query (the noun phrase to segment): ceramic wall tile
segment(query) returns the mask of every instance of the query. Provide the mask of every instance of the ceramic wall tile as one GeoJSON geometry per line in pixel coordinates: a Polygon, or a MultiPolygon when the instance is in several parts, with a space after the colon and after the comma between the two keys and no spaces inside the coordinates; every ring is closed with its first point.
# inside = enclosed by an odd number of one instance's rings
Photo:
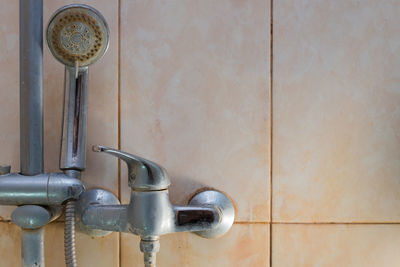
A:
{"type": "MultiPolygon", "coordinates": [[[[235,224],[230,231],[224,236],[218,239],[205,239],[189,233],[180,233],[163,236],[160,240],[161,248],[157,256],[157,266],[164,267],[180,266],[185,267],[217,266],[222,267],[243,267],[248,266],[269,267],[269,224],[235,224]]],[[[143,265],[143,255],[139,249],[139,238],[133,235],[123,234],[122,237],[121,256],[121,267],[135,266],[139,266],[143,265]]]]}
{"type": "MultiPolygon", "coordinates": [[[[121,142],[123,150],[148,158],[164,166],[170,174],[172,185],[169,190],[174,203],[185,204],[194,191],[204,187],[214,187],[228,193],[236,203],[238,221],[267,221],[269,217],[269,94],[269,50],[269,6],[267,1],[254,1],[246,2],[225,0],[218,1],[122,1],[121,14],[121,142]]],[[[124,201],[128,201],[128,195],[125,166],[121,186],[124,193],[124,201]]]]}
{"type": "MultiPolygon", "coordinates": [[[[76,238],[77,261],[80,266],[93,266],[102,267],[119,266],[119,241],[117,233],[101,238],[91,238],[78,232],[76,238]]],[[[19,227],[11,223],[1,222],[0,225],[0,254],[1,258],[0,267],[21,266],[21,231],[19,227]]],[[[65,266],[64,262],[63,223],[54,223],[45,227],[45,260],[47,266],[65,266]]]]}
{"type": "Polygon", "coordinates": [[[400,36],[398,31],[400,6],[399,1],[315,1],[300,1],[284,0],[274,2],[273,109],[273,221],[319,222],[385,222],[400,221],[400,86],[400,36]]]}
{"type": "MultiPolygon", "coordinates": [[[[0,159],[0,165],[11,165],[13,172],[19,171],[20,167],[19,156],[19,60],[18,56],[19,50],[19,21],[18,17],[19,11],[19,6],[18,1],[8,1],[0,10],[0,98],[0,142],[1,146],[0,159]]],[[[0,220],[6,220],[10,218],[10,215],[14,207],[0,206],[0,220]]]]}
{"type": "MultiPolygon", "coordinates": [[[[105,237],[97,238],[93,238],[78,232],[76,236],[76,257],[78,266],[114,267],[119,266],[119,233],[113,233],[105,237]]],[[[54,223],[46,226],[45,237],[45,249],[46,265],[51,267],[56,266],[65,266],[64,255],[64,244],[63,240],[64,234],[64,223],[54,223]]]]}
{"type": "Polygon", "coordinates": [[[0,255],[1,259],[0,264],[1,267],[17,266],[21,266],[21,232],[20,228],[11,223],[5,222],[0,222],[0,255]]]}
{"type": "Polygon", "coordinates": [[[357,266],[370,267],[380,266],[391,267],[399,266],[400,258],[398,251],[400,244],[400,225],[336,225],[332,224],[320,225],[313,224],[309,225],[276,225],[274,224],[272,228],[272,266],[279,267],[318,267],[322,266],[327,267],[334,267],[338,266],[349,267],[357,266]]]}
{"type": "MultiPolygon", "coordinates": [[[[106,237],[100,238],[93,238],[77,232],[76,241],[76,247],[77,261],[80,266],[91,266],[102,267],[119,266],[119,242],[118,233],[114,233],[106,237]]],[[[5,222],[0,222],[0,254],[1,258],[0,265],[2,267],[21,266],[21,229],[17,226],[11,223],[5,222]]],[[[64,260],[63,223],[53,223],[45,227],[45,258],[46,266],[65,266],[64,260]]]]}

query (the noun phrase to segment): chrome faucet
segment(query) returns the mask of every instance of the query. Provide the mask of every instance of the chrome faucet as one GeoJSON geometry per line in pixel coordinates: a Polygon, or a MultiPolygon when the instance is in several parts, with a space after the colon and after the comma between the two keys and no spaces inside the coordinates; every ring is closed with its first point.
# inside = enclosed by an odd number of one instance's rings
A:
{"type": "Polygon", "coordinates": [[[156,254],[159,250],[159,236],[177,232],[193,232],[198,235],[207,238],[216,238],[226,233],[232,226],[234,219],[234,208],[230,199],[222,193],[216,190],[206,190],[199,192],[192,197],[187,206],[179,206],[171,204],[168,193],[170,182],[167,172],[162,166],[143,158],[107,147],[99,146],[94,146],[92,151],[108,153],[124,161],[128,168],[128,184],[131,189],[130,203],[126,205],[120,205],[118,199],[111,193],[105,190],[99,189],[90,190],[82,194],[76,206],[76,217],[78,229],[93,236],[102,236],[108,234],[112,231],[130,233],[141,237],[140,248],[144,255],[145,266],[155,266],[156,254]]]}

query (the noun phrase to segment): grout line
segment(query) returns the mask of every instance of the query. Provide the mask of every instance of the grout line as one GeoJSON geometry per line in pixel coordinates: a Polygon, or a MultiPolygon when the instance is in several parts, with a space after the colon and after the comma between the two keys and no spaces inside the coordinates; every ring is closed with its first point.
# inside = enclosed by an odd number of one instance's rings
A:
{"type": "Polygon", "coordinates": [[[298,224],[305,225],[393,225],[400,224],[400,222],[381,222],[377,221],[379,222],[273,222],[272,224],[277,224],[284,225],[286,224],[291,225],[300,225],[298,224]]]}
{"type": "MultiPolygon", "coordinates": [[[[121,76],[120,72],[121,68],[121,0],[118,0],[118,131],[118,142],[117,147],[118,145],[118,150],[121,150],[121,76]]],[[[122,239],[120,231],[118,234],[118,257],[119,263],[118,261],[118,266],[121,267],[122,261],[122,239]]],[[[118,167],[117,165],[118,171],[118,197],[121,203],[121,201],[121,162],[119,158],[118,161],[118,167]]]]}
{"type": "MultiPolygon", "coordinates": [[[[269,165],[270,163],[270,204],[270,215],[269,217],[271,222],[273,221],[273,212],[272,208],[273,204],[273,195],[272,197],[273,192],[272,188],[273,184],[273,0],[270,0],[270,57],[270,93],[269,95],[270,99],[269,101],[270,107],[270,160],[269,165]]],[[[269,267],[272,267],[272,223],[270,223],[269,226],[269,267]]]]}
{"type": "MultiPolygon", "coordinates": [[[[234,224],[237,225],[400,225],[400,221],[386,222],[379,221],[373,222],[275,222],[253,221],[235,221],[234,224]]],[[[52,224],[62,224],[65,222],[61,220],[57,220],[52,222],[52,224]]],[[[0,223],[13,223],[12,220],[7,220],[1,219],[0,223]]]]}
{"type": "MultiPolygon", "coordinates": [[[[121,77],[120,73],[121,67],[121,48],[120,31],[121,21],[120,16],[121,4],[121,0],[118,0],[118,112],[117,110],[118,115],[116,116],[118,116],[117,120],[118,120],[117,126],[118,138],[117,145],[119,151],[121,148],[121,77]]],[[[121,168],[120,159],[118,159],[118,195],[120,201],[121,199],[121,168]]]]}
{"type": "Polygon", "coordinates": [[[241,221],[235,221],[234,224],[237,225],[257,225],[255,224],[262,225],[268,225],[271,223],[269,222],[259,222],[255,221],[257,222],[241,221]]]}
{"type": "Polygon", "coordinates": [[[400,225],[400,221],[396,222],[384,222],[380,221],[374,222],[275,222],[255,221],[235,221],[234,224],[239,225],[257,225],[255,224],[262,225],[400,225]]]}

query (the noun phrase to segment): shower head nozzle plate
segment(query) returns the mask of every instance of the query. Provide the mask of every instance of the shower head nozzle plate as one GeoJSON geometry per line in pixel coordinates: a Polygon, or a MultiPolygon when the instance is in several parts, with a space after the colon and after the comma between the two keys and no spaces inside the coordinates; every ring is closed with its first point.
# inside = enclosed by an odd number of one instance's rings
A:
{"type": "Polygon", "coordinates": [[[53,55],[61,62],[66,65],[73,67],[77,64],[81,67],[87,66],[98,60],[107,50],[109,41],[109,31],[107,23],[101,14],[93,8],[86,5],[68,5],[56,11],[48,23],[47,32],[47,43],[53,55]]]}

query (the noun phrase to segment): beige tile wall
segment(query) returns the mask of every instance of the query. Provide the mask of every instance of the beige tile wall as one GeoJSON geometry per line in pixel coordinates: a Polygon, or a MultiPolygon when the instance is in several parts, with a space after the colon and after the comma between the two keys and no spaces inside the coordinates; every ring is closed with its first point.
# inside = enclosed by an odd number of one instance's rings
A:
{"type": "MultiPolygon", "coordinates": [[[[87,0],[82,2],[93,6],[103,13],[111,29],[110,47],[105,57],[90,68],[87,170],[83,179],[88,188],[101,187],[110,190],[126,203],[129,199],[125,166],[121,165],[121,176],[115,159],[90,152],[90,146],[95,143],[118,148],[154,160],[167,168],[172,182],[170,193],[173,203],[185,204],[192,193],[203,187],[215,187],[228,193],[235,202],[237,213],[236,221],[231,231],[221,239],[208,240],[184,233],[162,237],[157,266],[267,266],[399,266],[400,204],[400,18],[400,3],[394,0],[374,1],[343,0],[335,1],[255,0],[251,1],[141,0],[87,0]]],[[[11,163],[14,172],[19,170],[18,1],[7,0],[0,10],[0,139],[1,145],[0,164],[11,163]]],[[[103,238],[91,238],[82,234],[77,235],[77,253],[80,266],[142,266],[138,237],[115,233],[103,238]]],[[[63,66],[54,59],[45,46],[44,53],[45,109],[45,168],[49,171],[57,171],[62,98],[63,66]]],[[[11,207],[0,207],[0,266],[20,266],[20,229],[9,222],[11,207]]],[[[46,227],[46,266],[63,266],[63,223],[57,222],[46,227]]],[[[62,5],[79,1],[44,0],[45,24],[52,13],[62,5]]]]}
{"type": "Polygon", "coordinates": [[[375,267],[379,266],[390,267],[394,267],[399,266],[399,256],[398,249],[400,245],[400,225],[369,225],[365,224],[361,225],[351,224],[346,225],[340,224],[327,224],[323,225],[309,224],[274,225],[272,232],[272,266],[287,267],[315,267],[319,266],[330,267],[375,267]]]}
{"type": "MultiPolygon", "coordinates": [[[[268,221],[269,217],[269,101],[269,54],[267,48],[269,41],[268,30],[269,7],[264,0],[247,2],[225,0],[221,1],[175,1],[122,1],[121,16],[121,149],[150,158],[164,166],[169,172],[172,182],[171,191],[172,201],[184,205],[193,192],[205,186],[217,188],[227,192],[235,200],[238,221],[268,221]]],[[[121,182],[123,189],[127,188],[126,174],[121,182]]]]}
{"type": "MultiPolygon", "coordinates": [[[[0,9],[0,65],[1,63],[0,72],[0,142],[1,146],[0,159],[0,165],[12,165],[12,171],[19,171],[19,82],[19,60],[17,56],[19,49],[19,22],[18,18],[19,10],[17,1],[7,1],[9,4],[0,9]]],[[[1,220],[6,220],[10,218],[10,215],[14,208],[12,207],[0,206],[0,216],[1,220]]]]}
{"type": "MultiPolygon", "coordinates": [[[[246,266],[254,266],[265,267],[269,266],[269,227],[261,224],[235,224],[229,233],[219,239],[213,240],[205,239],[192,234],[181,233],[168,235],[161,238],[161,250],[157,257],[157,266],[163,267],[172,266],[198,267],[209,266],[233,266],[237,267],[246,266]]],[[[122,251],[121,266],[143,266],[143,256],[138,249],[139,245],[139,238],[132,235],[122,234],[122,251]]]]}
{"type": "Polygon", "coordinates": [[[400,222],[400,71],[400,37],[398,29],[400,5],[399,1],[325,1],[299,1],[284,0],[276,2],[274,10],[274,77],[273,178],[273,219],[279,221],[321,222],[400,222]]]}
{"type": "Polygon", "coordinates": [[[323,1],[312,0],[308,1],[274,0],[273,17],[273,90],[272,219],[272,266],[305,266],[309,267],[324,266],[400,266],[400,257],[398,253],[400,229],[400,170],[400,45],[399,22],[400,3],[396,1],[359,1],[355,0],[323,1]]]}
{"type": "MultiPolygon", "coordinates": [[[[269,6],[266,1],[185,1],[175,0],[171,1],[121,1],[121,145],[122,149],[151,159],[163,165],[169,172],[172,184],[170,191],[172,202],[185,205],[193,192],[205,187],[214,187],[228,193],[234,201],[237,209],[236,221],[249,223],[269,221],[269,61],[269,6]]],[[[223,240],[205,240],[186,234],[162,238],[159,266],[268,266],[269,245],[268,238],[269,226],[265,224],[255,225],[234,225],[232,232],[223,240]]],[[[139,267],[143,257],[138,252],[138,239],[123,235],[121,242],[122,266],[132,266],[133,261],[139,267]]],[[[123,201],[129,202],[126,169],[122,166],[121,190],[123,201]]]]}

